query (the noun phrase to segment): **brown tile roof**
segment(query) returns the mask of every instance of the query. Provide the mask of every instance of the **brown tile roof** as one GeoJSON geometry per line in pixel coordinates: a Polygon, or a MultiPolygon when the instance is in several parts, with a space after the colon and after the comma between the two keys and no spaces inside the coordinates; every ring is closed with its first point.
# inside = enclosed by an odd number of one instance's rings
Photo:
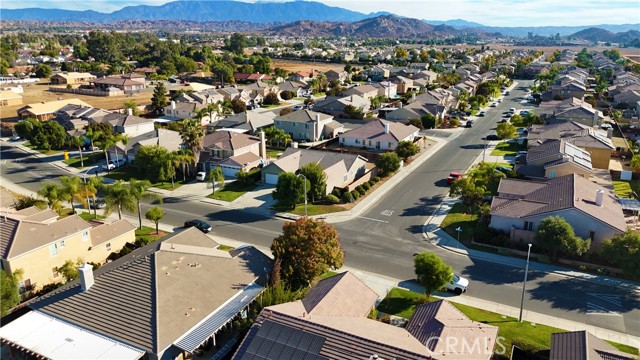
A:
{"type": "Polygon", "coordinates": [[[13,219],[4,217],[0,217],[0,258],[7,259],[10,248],[18,226],[18,221],[13,219]]]}
{"type": "Polygon", "coordinates": [[[311,289],[302,301],[307,313],[313,316],[317,315],[336,316],[346,316],[363,317],[367,315],[370,311],[379,296],[350,272],[345,272],[320,281],[311,289]]]}
{"type": "Polygon", "coordinates": [[[498,196],[493,197],[491,214],[509,217],[516,217],[520,218],[571,209],[577,209],[595,219],[623,232],[627,228],[621,206],[616,197],[610,190],[602,189],[605,193],[603,197],[603,206],[595,205],[596,192],[602,187],[578,175],[572,174],[539,182],[510,179],[502,179],[498,187],[498,196]]]}
{"type": "Polygon", "coordinates": [[[119,77],[107,77],[98,79],[90,81],[95,84],[113,85],[122,86],[137,86],[144,85],[144,81],[137,81],[132,79],[119,77]]]}
{"type": "Polygon", "coordinates": [[[203,148],[220,149],[231,151],[237,150],[260,142],[259,138],[249,135],[232,131],[223,131],[216,131],[205,136],[203,142],[203,148]]]}
{"type": "Polygon", "coordinates": [[[548,125],[534,125],[529,131],[527,135],[528,143],[529,147],[537,146],[550,139],[562,139],[577,146],[584,148],[594,148],[615,149],[610,139],[607,138],[605,133],[576,122],[563,122],[558,124],[548,125]]]}
{"type": "Polygon", "coordinates": [[[294,122],[299,123],[316,122],[319,115],[321,121],[327,120],[334,117],[333,116],[322,113],[304,109],[305,110],[300,110],[292,112],[282,116],[278,116],[273,120],[278,121],[294,122]]]}
{"type": "Polygon", "coordinates": [[[238,166],[243,167],[249,164],[259,161],[261,157],[251,152],[247,152],[242,154],[230,157],[226,159],[218,164],[224,164],[234,166],[238,166]]]}
{"type": "Polygon", "coordinates": [[[40,222],[48,222],[56,219],[60,216],[57,213],[50,209],[46,209],[37,213],[23,218],[22,220],[40,222]]]}
{"type": "Polygon", "coordinates": [[[356,161],[360,158],[366,161],[365,159],[358,155],[332,152],[317,150],[293,148],[290,147],[286,149],[282,155],[274,162],[267,166],[276,166],[286,172],[294,172],[304,165],[312,162],[317,163],[325,170],[326,170],[339,163],[344,163],[344,165],[347,170],[351,168],[356,161]]]}
{"type": "Polygon", "coordinates": [[[553,333],[551,337],[551,347],[549,360],[631,360],[639,358],[630,354],[621,352],[611,345],[590,333],[584,330],[578,331],[559,333],[553,333]]]}
{"type": "Polygon", "coordinates": [[[5,209],[9,208],[13,208],[16,201],[17,200],[12,193],[7,190],[1,187],[0,192],[0,208],[5,209]]]}
{"type": "Polygon", "coordinates": [[[56,112],[63,107],[69,104],[74,104],[88,107],[91,106],[81,100],[76,98],[69,99],[28,104],[16,110],[20,113],[27,112],[35,115],[52,114],[56,112]]]}
{"type": "MultiPolygon", "coordinates": [[[[90,232],[91,236],[91,240],[92,246],[96,246],[102,244],[127,233],[133,233],[136,228],[133,224],[123,219],[109,223],[105,223],[101,225],[92,228],[90,232]]],[[[135,236],[131,237],[135,239],[135,236]]]]}
{"type": "Polygon", "coordinates": [[[340,137],[370,140],[389,142],[398,142],[406,139],[411,135],[416,133],[420,130],[412,125],[405,125],[401,123],[377,119],[375,120],[340,135],[340,137]],[[385,134],[385,125],[389,125],[389,132],[385,134]]]}

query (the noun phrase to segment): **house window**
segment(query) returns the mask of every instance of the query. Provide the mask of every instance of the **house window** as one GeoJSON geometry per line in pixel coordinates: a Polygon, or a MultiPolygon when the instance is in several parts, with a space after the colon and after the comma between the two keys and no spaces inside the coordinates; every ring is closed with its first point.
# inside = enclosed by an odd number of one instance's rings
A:
{"type": "Polygon", "coordinates": [[[61,240],[59,244],[60,249],[61,248],[64,248],[65,246],[65,240],[61,240]]]}
{"type": "Polygon", "coordinates": [[[348,176],[346,173],[344,176],[344,180],[342,181],[346,182],[348,180],[348,176]]]}
{"type": "Polygon", "coordinates": [[[58,278],[60,275],[57,267],[53,267],[52,270],[53,279],[54,278],[58,278]]]}
{"type": "Polygon", "coordinates": [[[592,242],[595,240],[595,231],[589,231],[589,237],[592,242]]]}
{"type": "Polygon", "coordinates": [[[309,125],[307,124],[305,124],[305,129],[309,129],[309,125]]]}
{"type": "Polygon", "coordinates": [[[276,125],[279,126],[280,125],[280,121],[276,121],[276,125]]]}
{"type": "Polygon", "coordinates": [[[88,241],[89,239],[89,232],[88,230],[84,230],[82,235],[83,241],[88,241]]]}
{"type": "Polygon", "coordinates": [[[111,244],[109,243],[106,244],[106,249],[107,251],[111,251],[111,244]]]}
{"type": "Polygon", "coordinates": [[[533,231],[534,223],[535,222],[525,221],[524,225],[524,229],[528,231],[533,231]]]}
{"type": "Polygon", "coordinates": [[[296,123],[292,123],[292,127],[296,128],[294,127],[296,127],[296,123]]]}
{"type": "Polygon", "coordinates": [[[355,139],[355,144],[360,144],[360,140],[359,139],[355,139]]]}
{"type": "Polygon", "coordinates": [[[50,256],[54,256],[58,255],[58,245],[55,243],[49,245],[50,256]]]}
{"type": "Polygon", "coordinates": [[[388,144],[388,148],[393,148],[394,147],[394,143],[393,142],[389,142],[388,144]]]}

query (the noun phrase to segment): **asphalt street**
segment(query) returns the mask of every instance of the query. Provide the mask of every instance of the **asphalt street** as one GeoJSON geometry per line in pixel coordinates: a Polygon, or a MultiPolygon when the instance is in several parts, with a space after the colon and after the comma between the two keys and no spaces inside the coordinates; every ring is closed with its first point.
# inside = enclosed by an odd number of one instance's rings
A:
{"type": "MultiPolygon", "coordinates": [[[[422,235],[423,226],[449,190],[445,180],[450,171],[465,171],[482,152],[485,145],[484,137],[495,132],[495,127],[503,112],[512,107],[525,108],[518,99],[524,95],[521,83],[498,107],[487,109],[485,117],[478,118],[473,128],[464,130],[420,166],[358,217],[348,221],[336,224],[346,256],[345,263],[350,267],[410,281],[414,278],[412,256],[423,251],[435,252],[458,273],[471,280],[469,291],[466,295],[519,308],[524,269],[459,255],[430,244],[422,235]]],[[[608,286],[536,270],[535,263],[529,273],[525,306],[528,310],[640,336],[640,295],[612,286],[608,286]]],[[[163,223],[179,227],[188,219],[197,218],[207,219],[214,227],[213,234],[261,246],[269,246],[274,238],[280,234],[284,220],[269,218],[260,214],[217,206],[203,202],[174,197],[165,197],[163,207],[166,213],[163,223]]],[[[3,178],[35,192],[39,188],[42,180],[53,180],[68,173],[4,143],[1,150],[0,172],[3,178]]],[[[447,133],[431,129],[426,134],[437,137],[448,137],[447,133]]],[[[145,204],[143,211],[150,205],[145,204]]]]}

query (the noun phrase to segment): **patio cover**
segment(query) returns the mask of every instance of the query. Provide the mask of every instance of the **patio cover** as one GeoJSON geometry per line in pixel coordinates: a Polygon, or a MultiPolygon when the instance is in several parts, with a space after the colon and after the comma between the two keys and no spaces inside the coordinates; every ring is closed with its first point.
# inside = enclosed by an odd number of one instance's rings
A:
{"type": "Polygon", "coordinates": [[[247,286],[219,308],[214,311],[206,318],[192,329],[188,333],[173,344],[177,347],[187,352],[191,353],[221,328],[235,317],[239,312],[256,298],[263,292],[264,288],[254,283],[247,286]]]}
{"type": "Polygon", "coordinates": [[[630,199],[624,198],[622,198],[618,200],[623,210],[640,211],[640,203],[637,199],[633,199],[629,198],[630,199]]]}
{"type": "Polygon", "coordinates": [[[0,338],[2,342],[12,344],[49,359],[98,360],[138,360],[146,353],[143,351],[108,338],[80,328],[62,321],[38,311],[32,311],[9,323],[0,328],[0,338]]]}

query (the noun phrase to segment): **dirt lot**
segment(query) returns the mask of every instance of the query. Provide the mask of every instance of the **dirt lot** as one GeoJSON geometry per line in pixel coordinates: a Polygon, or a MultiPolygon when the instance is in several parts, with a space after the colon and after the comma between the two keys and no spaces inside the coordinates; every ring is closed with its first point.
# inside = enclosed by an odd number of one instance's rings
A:
{"type": "Polygon", "coordinates": [[[299,62],[283,60],[273,59],[272,62],[272,67],[279,67],[285,69],[290,72],[294,72],[304,70],[309,70],[313,69],[325,72],[331,70],[341,70],[344,68],[344,64],[327,63],[305,62],[299,62]]]}
{"type": "Polygon", "coordinates": [[[0,121],[7,122],[15,121],[17,116],[16,111],[19,108],[27,104],[73,98],[78,98],[94,107],[110,110],[117,109],[122,109],[125,101],[133,100],[138,105],[147,105],[151,103],[152,91],[145,92],[129,96],[103,97],[49,92],[48,89],[49,86],[47,82],[43,82],[35,84],[23,84],[24,89],[23,100],[23,104],[19,105],[9,106],[0,108],[0,121]]]}

